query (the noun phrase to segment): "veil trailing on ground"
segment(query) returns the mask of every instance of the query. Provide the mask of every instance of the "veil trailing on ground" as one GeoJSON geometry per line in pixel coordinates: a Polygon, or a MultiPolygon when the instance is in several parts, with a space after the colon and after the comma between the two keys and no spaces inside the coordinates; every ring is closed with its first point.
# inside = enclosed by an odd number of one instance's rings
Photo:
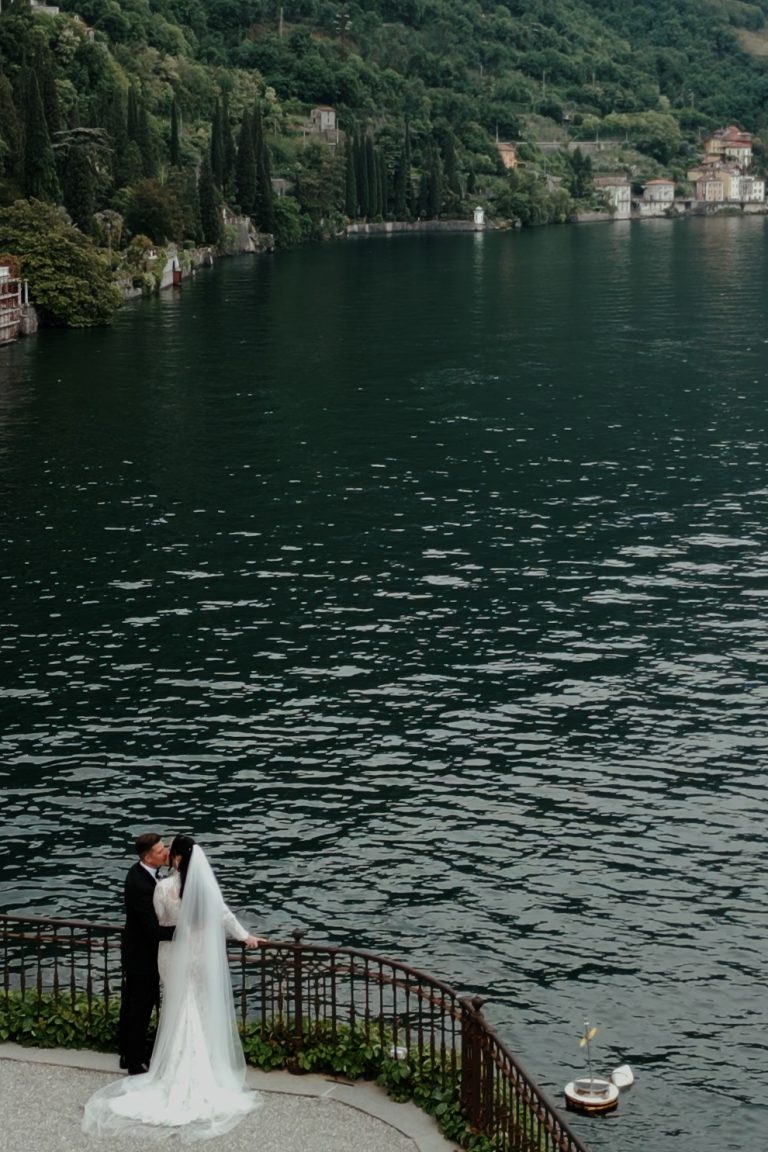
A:
{"type": "Polygon", "coordinates": [[[157,1035],[148,1074],[124,1078],[97,1091],[85,1105],[83,1131],[103,1134],[132,1131],[144,1137],[161,1139],[178,1134],[184,1143],[216,1137],[230,1130],[247,1114],[262,1103],[261,1096],[245,1088],[245,1061],[236,1025],[223,922],[226,908],[217,882],[203,851],[195,844],[192,852],[172,946],[157,1035]]]}

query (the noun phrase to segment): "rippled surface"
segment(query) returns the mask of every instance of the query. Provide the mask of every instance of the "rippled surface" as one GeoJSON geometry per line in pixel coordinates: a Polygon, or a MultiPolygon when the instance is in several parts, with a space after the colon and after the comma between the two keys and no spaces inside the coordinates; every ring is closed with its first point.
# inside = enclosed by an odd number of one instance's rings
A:
{"type": "Polygon", "coordinates": [[[763,1152],[766,1127],[766,877],[768,570],[766,231],[760,219],[549,229],[535,234],[362,242],[221,264],[175,295],[123,312],[114,332],[47,334],[0,352],[2,822],[0,903],[7,909],[116,918],[128,836],[148,826],[196,831],[214,855],[230,903],[274,936],[301,922],[313,936],[390,953],[490,997],[489,1015],[535,1077],[555,1095],[583,1064],[576,1041],[585,1016],[601,1025],[593,1056],[601,1072],[629,1061],[638,1081],[613,1118],[573,1124],[596,1151],[763,1152]]]}

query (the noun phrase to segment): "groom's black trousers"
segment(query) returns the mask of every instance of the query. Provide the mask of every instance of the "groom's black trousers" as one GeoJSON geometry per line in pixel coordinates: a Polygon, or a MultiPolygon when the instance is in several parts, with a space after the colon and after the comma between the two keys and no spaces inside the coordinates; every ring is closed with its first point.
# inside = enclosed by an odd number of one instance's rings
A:
{"type": "Polygon", "coordinates": [[[128,1068],[137,1067],[147,1061],[148,1054],[146,1050],[147,1034],[153,1009],[159,1004],[159,977],[156,971],[153,975],[126,973],[123,978],[118,1034],[119,1052],[128,1068]]]}

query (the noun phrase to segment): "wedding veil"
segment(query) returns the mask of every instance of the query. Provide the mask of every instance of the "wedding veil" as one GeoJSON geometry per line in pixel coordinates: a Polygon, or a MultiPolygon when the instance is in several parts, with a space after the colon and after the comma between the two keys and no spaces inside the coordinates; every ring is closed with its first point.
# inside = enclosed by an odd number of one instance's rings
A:
{"type": "Polygon", "coordinates": [[[201,848],[193,846],[164,989],[157,1037],[148,1074],[125,1078],[100,1090],[86,1103],[83,1130],[104,1133],[132,1130],[144,1136],[160,1139],[178,1133],[183,1143],[219,1136],[234,1127],[245,1114],[262,1104],[261,1096],[245,1088],[245,1062],[236,1024],[223,921],[226,909],[216,878],[201,848]]]}

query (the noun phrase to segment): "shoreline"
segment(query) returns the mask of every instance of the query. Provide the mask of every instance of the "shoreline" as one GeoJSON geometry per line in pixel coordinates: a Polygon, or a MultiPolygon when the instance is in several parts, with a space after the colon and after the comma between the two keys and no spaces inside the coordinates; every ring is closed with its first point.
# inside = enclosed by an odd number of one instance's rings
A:
{"type": "MultiPolygon", "coordinates": [[[[148,254],[143,269],[114,283],[122,298],[121,305],[155,295],[174,287],[181,287],[184,280],[194,278],[200,269],[212,267],[218,259],[249,255],[260,255],[276,252],[273,235],[256,232],[248,217],[229,217],[227,221],[234,233],[229,244],[219,249],[206,245],[181,249],[174,241],[148,254]],[[160,272],[156,266],[163,256],[164,260],[160,272]]],[[[768,215],[768,202],[738,204],[727,202],[688,202],[683,205],[673,205],[652,210],[619,215],[609,211],[588,210],[574,213],[564,224],[629,223],[658,220],[712,219],[722,217],[733,219],[768,215]]],[[[493,222],[459,218],[442,220],[354,222],[326,240],[351,240],[399,235],[449,234],[521,231],[520,222],[493,222]]],[[[40,327],[35,306],[31,303],[24,306],[17,339],[37,334],[40,327]]],[[[17,340],[9,340],[0,347],[12,344],[17,340]]]]}

